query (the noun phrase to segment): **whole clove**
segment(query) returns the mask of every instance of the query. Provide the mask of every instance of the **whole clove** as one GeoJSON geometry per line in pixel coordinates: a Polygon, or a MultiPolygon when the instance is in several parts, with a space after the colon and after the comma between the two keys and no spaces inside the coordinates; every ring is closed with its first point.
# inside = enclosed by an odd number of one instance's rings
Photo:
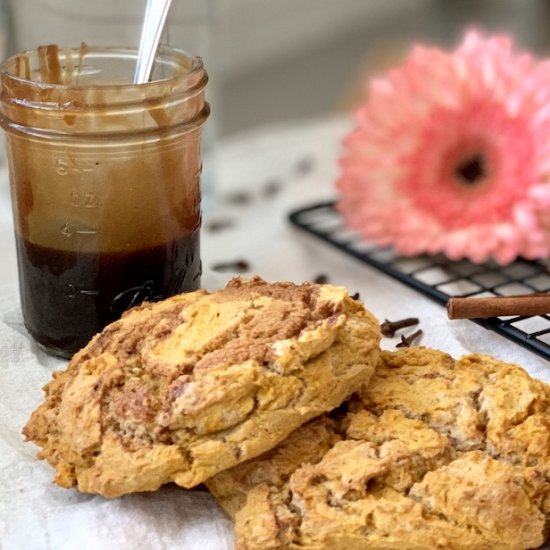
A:
{"type": "Polygon", "coordinates": [[[307,156],[302,158],[296,163],[295,167],[295,171],[296,175],[300,176],[304,176],[311,172],[314,168],[315,164],[313,157],[307,156]]]}
{"type": "Polygon", "coordinates": [[[213,220],[205,224],[205,229],[209,232],[215,233],[224,230],[229,229],[235,226],[235,221],[227,218],[228,219],[223,219],[213,220]]]}
{"type": "Polygon", "coordinates": [[[244,205],[249,204],[252,200],[252,196],[250,192],[244,191],[233,191],[235,192],[230,192],[225,195],[224,199],[227,204],[234,205],[244,205]]]}
{"type": "Polygon", "coordinates": [[[280,192],[282,186],[281,182],[274,180],[267,182],[263,188],[262,191],[263,196],[267,198],[270,198],[274,196],[280,192]]]}
{"type": "Polygon", "coordinates": [[[381,332],[383,336],[387,337],[391,337],[395,336],[396,332],[404,328],[416,325],[420,322],[418,318],[405,318],[405,319],[394,321],[393,322],[386,319],[381,325],[381,332]]]}
{"type": "Polygon", "coordinates": [[[418,339],[423,335],[423,331],[420,329],[413,333],[408,336],[401,335],[401,340],[400,342],[396,344],[396,348],[400,348],[411,347],[417,339],[418,339]]]}
{"type": "Polygon", "coordinates": [[[329,282],[329,278],[328,275],[322,273],[317,275],[313,278],[313,283],[318,284],[326,284],[329,282]]]}
{"type": "Polygon", "coordinates": [[[212,268],[213,271],[222,272],[236,272],[240,273],[250,271],[250,265],[248,261],[241,259],[236,260],[228,262],[220,262],[213,265],[212,268]]]}

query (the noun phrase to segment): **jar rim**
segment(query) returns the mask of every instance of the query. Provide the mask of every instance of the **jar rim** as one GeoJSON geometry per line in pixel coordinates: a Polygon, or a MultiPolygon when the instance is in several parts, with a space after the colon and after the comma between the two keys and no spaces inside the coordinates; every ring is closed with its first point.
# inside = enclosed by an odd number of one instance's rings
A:
{"type": "MultiPolygon", "coordinates": [[[[88,56],[102,56],[106,59],[110,57],[137,61],[138,50],[132,47],[112,46],[89,46],[83,43],[78,47],[40,46],[34,49],[29,49],[12,55],[0,64],[0,79],[6,78],[22,86],[36,86],[45,89],[61,91],[66,90],[78,91],[83,90],[105,90],[109,89],[122,91],[136,89],[146,90],[159,84],[167,85],[171,82],[181,82],[181,80],[190,79],[204,71],[204,64],[201,56],[195,56],[181,49],[165,45],[160,45],[155,59],[156,67],[159,61],[164,62],[164,66],[170,66],[174,67],[174,73],[164,78],[156,78],[144,83],[136,84],[132,82],[110,83],[91,83],[79,84],[52,82],[44,82],[15,74],[14,69],[19,60],[38,54],[40,48],[56,47],[65,57],[69,52],[73,58],[84,60],[88,56]],[[12,70],[7,69],[11,64],[12,70]]],[[[34,67],[33,72],[39,69],[34,67]]]]}
{"type": "Polygon", "coordinates": [[[191,57],[184,51],[169,47],[161,48],[157,57],[156,76],[166,74],[167,78],[157,78],[143,84],[132,84],[137,49],[116,47],[102,47],[86,48],[84,62],[80,61],[81,50],[72,48],[60,53],[58,47],[52,45],[51,50],[40,50],[31,50],[32,57],[25,57],[23,53],[11,58],[8,67],[11,74],[5,74],[6,64],[0,65],[0,125],[6,131],[37,135],[48,134],[92,135],[104,133],[115,134],[127,133],[129,129],[145,132],[175,128],[184,123],[191,126],[202,123],[209,114],[205,100],[205,87],[209,79],[200,57],[191,57]]]}

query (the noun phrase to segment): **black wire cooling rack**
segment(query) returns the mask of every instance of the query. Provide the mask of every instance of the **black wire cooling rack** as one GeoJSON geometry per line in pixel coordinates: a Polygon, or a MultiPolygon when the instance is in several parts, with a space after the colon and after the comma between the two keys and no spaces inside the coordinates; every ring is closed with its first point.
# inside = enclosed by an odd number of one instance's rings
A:
{"type": "MultiPolygon", "coordinates": [[[[358,234],[345,226],[342,217],[336,210],[333,202],[316,204],[294,211],[288,216],[291,223],[343,251],[391,276],[442,305],[451,297],[465,297],[506,296],[550,291],[550,261],[529,261],[520,259],[504,268],[493,262],[474,264],[468,261],[452,261],[442,255],[406,257],[396,255],[392,249],[364,242],[358,234]]],[[[546,315],[501,317],[472,321],[500,334],[546,359],[550,359],[550,314],[546,315]]]]}

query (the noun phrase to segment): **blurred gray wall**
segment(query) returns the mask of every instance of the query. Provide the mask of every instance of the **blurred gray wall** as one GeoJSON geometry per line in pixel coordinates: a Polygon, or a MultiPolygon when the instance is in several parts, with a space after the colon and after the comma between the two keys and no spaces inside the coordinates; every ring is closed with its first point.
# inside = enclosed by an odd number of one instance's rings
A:
{"type": "MultiPolygon", "coordinates": [[[[473,25],[487,30],[511,33],[519,45],[542,55],[550,55],[550,0],[409,0],[405,1],[377,0],[357,2],[353,0],[295,0],[293,10],[300,11],[298,6],[307,7],[300,15],[286,14],[289,20],[311,30],[312,34],[297,47],[290,48],[291,41],[273,49],[270,57],[266,54],[263,62],[250,51],[248,55],[240,50],[247,47],[245,37],[236,50],[247,63],[223,73],[223,93],[221,99],[221,127],[226,131],[233,131],[260,124],[351,110],[363,97],[364,84],[367,78],[401,62],[413,40],[453,47],[459,40],[466,26],[473,25]],[[335,22],[334,10],[337,6],[340,16],[335,22]]],[[[246,22],[260,19],[259,28],[269,26],[269,17],[280,26],[282,43],[286,31],[284,17],[268,15],[260,0],[248,0],[249,18],[243,16],[240,22],[242,37],[246,36],[246,22]]],[[[220,31],[219,47],[226,57],[231,51],[230,43],[237,38],[227,31],[220,31]]],[[[275,43],[273,27],[270,34],[271,45],[275,43]]]]}

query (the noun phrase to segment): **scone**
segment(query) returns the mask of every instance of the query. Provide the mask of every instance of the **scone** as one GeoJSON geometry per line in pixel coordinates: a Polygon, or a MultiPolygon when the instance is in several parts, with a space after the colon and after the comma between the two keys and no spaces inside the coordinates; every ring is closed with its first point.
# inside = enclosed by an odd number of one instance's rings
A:
{"type": "Polygon", "coordinates": [[[220,291],[209,293],[203,290],[136,307],[94,337],[90,343],[75,355],[64,372],[57,372],[45,388],[46,398],[23,430],[25,436],[43,448],[39,454],[56,468],[55,482],[64,487],[76,487],[81,491],[113,497],[132,492],[154,490],[169,481],[190,489],[216,473],[267,451],[308,420],[335,407],[368,382],[378,358],[380,333],[377,320],[342,287],[315,284],[267,283],[259,278],[244,280],[236,278],[220,291]]]}
{"type": "Polygon", "coordinates": [[[455,361],[449,355],[435,350],[414,348],[384,353],[367,389],[331,413],[320,416],[297,430],[276,448],[255,459],[221,473],[206,482],[208,487],[235,522],[238,550],[294,549],[307,550],[357,549],[398,550],[509,550],[536,548],[547,538],[550,515],[550,387],[531,378],[520,368],[476,353],[455,361]]]}

